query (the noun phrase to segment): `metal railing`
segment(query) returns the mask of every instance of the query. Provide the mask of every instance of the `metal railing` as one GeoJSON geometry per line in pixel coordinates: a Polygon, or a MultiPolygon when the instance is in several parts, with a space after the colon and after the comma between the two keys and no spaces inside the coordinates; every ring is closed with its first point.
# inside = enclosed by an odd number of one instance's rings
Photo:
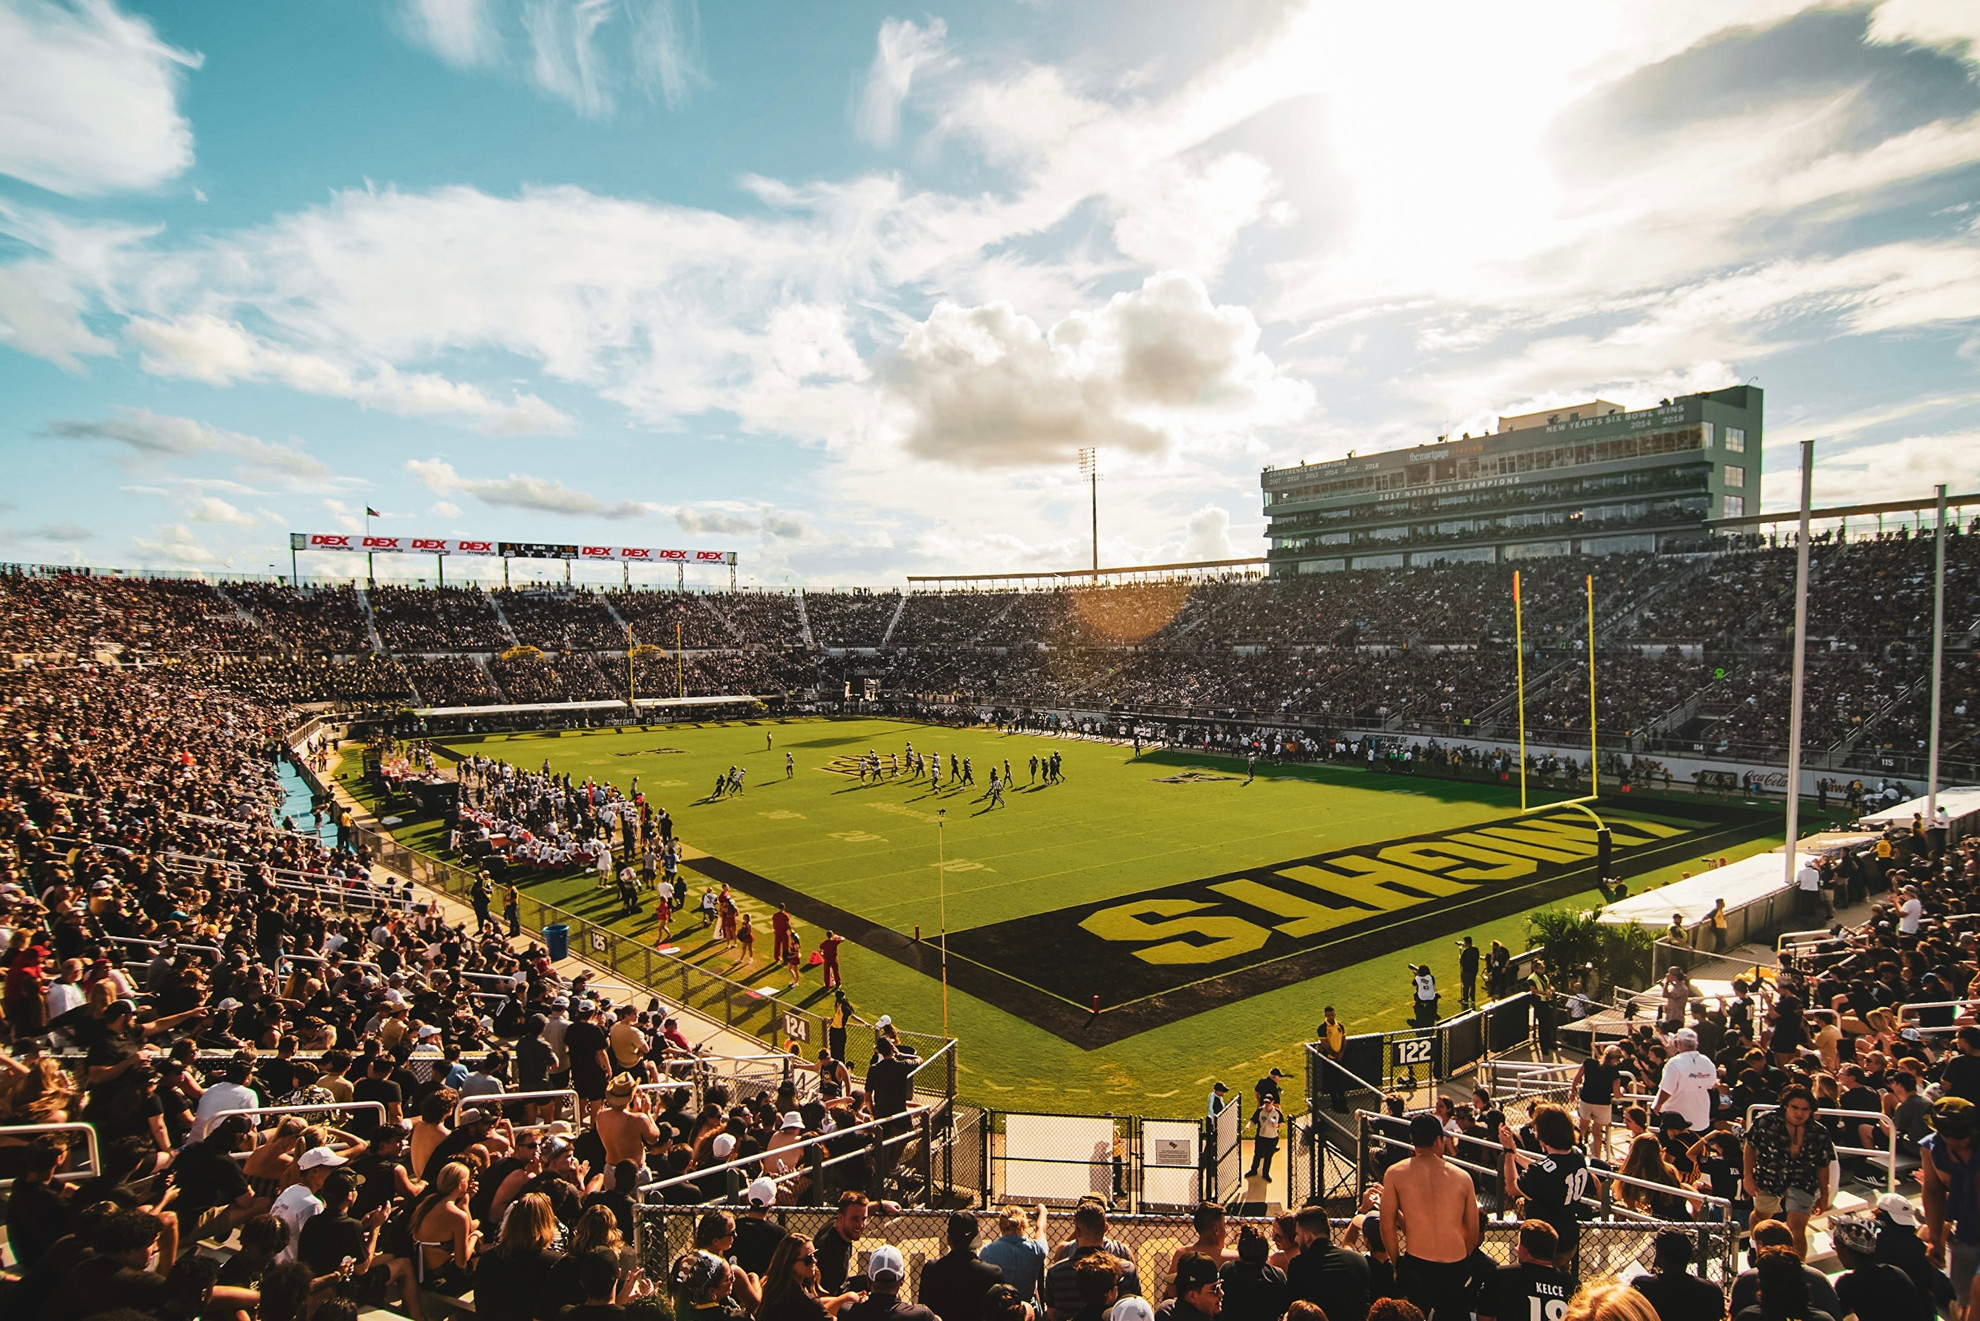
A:
{"type": "Polygon", "coordinates": [[[505,1106],[517,1103],[532,1103],[556,1099],[567,1101],[574,1123],[581,1120],[583,1113],[577,1093],[570,1089],[552,1089],[514,1093],[507,1092],[479,1094],[459,1097],[450,1118],[450,1125],[457,1127],[463,1114],[470,1110],[484,1112],[493,1109],[498,1115],[505,1106]]]}
{"type": "MultiPolygon", "coordinates": [[[[93,1178],[102,1172],[97,1131],[93,1124],[85,1122],[59,1122],[41,1124],[0,1126],[0,1145],[14,1145],[14,1139],[25,1139],[37,1134],[55,1132],[79,1132],[83,1134],[87,1151],[87,1166],[81,1169],[57,1170],[54,1178],[71,1181],[93,1178]]],[[[0,1180],[0,1188],[12,1188],[14,1179],[0,1180]]]]}

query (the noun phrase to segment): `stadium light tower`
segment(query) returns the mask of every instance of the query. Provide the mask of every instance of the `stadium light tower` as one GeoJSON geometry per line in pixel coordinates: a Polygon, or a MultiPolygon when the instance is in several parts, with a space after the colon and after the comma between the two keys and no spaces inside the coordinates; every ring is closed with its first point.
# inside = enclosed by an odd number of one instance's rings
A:
{"type": "Polygon", "coordinates": [[[1099,472],[1096,448],[1086,447],[1078,451],[1079,472],[1089,479],[1091,494],[1092,566],[1094,581],[1097,586],[1099,565],[1097,531],[1097,483],[1099,472]]]}

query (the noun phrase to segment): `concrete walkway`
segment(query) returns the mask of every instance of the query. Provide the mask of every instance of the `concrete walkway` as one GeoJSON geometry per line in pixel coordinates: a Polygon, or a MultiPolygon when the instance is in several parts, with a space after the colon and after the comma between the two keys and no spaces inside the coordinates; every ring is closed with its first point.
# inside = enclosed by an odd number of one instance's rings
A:
{"type": "MultiPolygon", "coordinates": [[[[692,1044],[705,1047],[712,1054],[728,1057],[757,1056],[772,1052],[774,1048],[754,1037],[735,1030],[692,1009],[661,999],[672,1015],[679,1019],[682,1031],[692,1044]]],[[[616,1004],[630,1001],[642,1005],[656,993],[633,983],[609,969],[588,961],[575,952],[553,965],[566,982],[581,974],[587,975],[587,985],[616,1004]]],[[[420,901],[437,905],[448,922],[474,924],[475,916],[471,904],[420,884],[412,878],[381,863],[372,864],[373,879],[399,886],[411,881],[420,901]]],[[[351,824],[389,836],[390,832],[334,778],[343,756],[341,744],[322,776],[335,801],[350,813],[351,824]]],[[[526,934],[509,942],[511,948],[531,938],[526,934]]]]}

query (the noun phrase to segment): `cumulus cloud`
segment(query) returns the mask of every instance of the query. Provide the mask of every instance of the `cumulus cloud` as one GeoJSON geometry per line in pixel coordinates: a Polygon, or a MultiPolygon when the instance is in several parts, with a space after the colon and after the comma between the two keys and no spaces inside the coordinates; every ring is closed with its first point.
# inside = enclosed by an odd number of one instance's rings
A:
{"type": "Polygon", "coordinates": [[[616,111],[620,94],[628,88],[677,109],[706,78],[699,61],[699,16],[693,0],[405,0],[400,26],[406,37],[457,69],[506,69],[590,118],[609,118],[616,111]]]}
{"type": "Polygon", "coordinates": [[[1228,510],[1219,505],[1205,505],[1189,516],[1182,548],[1182,559],[1192,561],[1240,558],[1240,553],[1230,539],[1230,516],[1228,510]]]}
{"type": "Polygon", "coordinates": [[[237,323],[197,313],[172,320],[132,319],[125,333],[139,348],[144,369],[158,375],[184,377],[220,386],[239,381],[273,381],[303,392],[350,399],[361,405],[404,417],[459,417],[487,434],[506,435],[561,433],[571,430],[571,419],[533,394],[518,392],[510,402],[495,400],[475,386],[428,372],[406,372],[384,363],[361,373],[321,355],[284,348],[251,335],[237,323]]]}
{"type": "Polygon", "coordinates": [[[195,522],[226,524],[237,526],[255,526],[255,518],[224,500],[214,496],[200,496],[194,500],[187,510],[187,517],[195,522]]]}
{"type": "Polygon", "coordinates": [[[211,426],[193,419],[159,414],[143,408],[120,408],[115,416],[95,419],[55,419],[45,427],[50,436],[62,440],[107,443],[117,447],[131,460],[185,459],[216,452],[238,460],[237,469],[243,475],[281,478],[302,481],[328,477],[330,468],[299,448],[269,442],[256,437],[211,426]]]}
{"type": "Polygon", "coordinates": [[[145,20],[122,13],[110,0],[49,1],[0,0],[0,171],[53,192],[80,197],[149,188],[182,173],[193,160],[193,132],[176,105],[183,70],[200,66],[200,58],[164,44],[145,20]]]}
{"type": "Polygon", "coordinates": [[[1258,348],[1259,326],[1244,307],[1213,305],[1200,280],[1173,273],[1150,277],[1137,292],[1117,294],[1099,311],[1074,313],[1045,331],[1004,302],[967,309],[946,301],[907,333],[886,374],[885,387],[905,416],[905,447],[916,456],[976,468],[1064,464],[1082,447],[1097,446],[1161,455],[1184,436],[1215,430],[1235,433],[1296,418],[1312,404],[1310,388],[1284,377],[1258,348]]]}
{"type": "Polygon", "coordinates": [[[874,57],[856,110],[855,125],[861,137],[878,146],[892,146],[898,135],[901,109],[919,72],[950,67],[955,63],[946,46],[947,28],[942,20],[934,17],[924,27],[910,20],[888,19],[880,25],[874,57]]]}
{"type": "Polygon", "coordinates": [[[448,461],[436,459],[406,461],[405,470],[436,494],[462,493],[488,505],[564,515],[582,515],[615,520],[641,517],[652,512],[652,505],[636,501],[604,501],[551,479],[517,473],[498,479],[462,477],[448,461]]]}
{"type": "Polygon", "coordinates": [[[181,566],[202,567],[220,564],[221,557],[205,546],[191,529],[181,522],[159,526],[152,537],[132,537],[132,545],[139,553],[145,567],[162,567],[181,566]]]}

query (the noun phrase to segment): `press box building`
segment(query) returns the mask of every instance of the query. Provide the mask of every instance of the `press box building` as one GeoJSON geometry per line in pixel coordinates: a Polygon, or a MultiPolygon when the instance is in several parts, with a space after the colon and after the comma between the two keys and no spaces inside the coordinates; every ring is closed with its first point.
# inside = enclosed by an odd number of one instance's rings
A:
{"type": "Polygon", "coordinates": [[[1758,510],[1762,451],[1762,390],[1750,385],[1682,396],[1636,412],[1602,401],[1500,419],[1496,432],[1370,455],[1262,471],[1270,569],[1276,574],[1471,561],[1502,562],[1540,556],[1696,549],[1708,543],[1704,522],[1758,510]]]}

